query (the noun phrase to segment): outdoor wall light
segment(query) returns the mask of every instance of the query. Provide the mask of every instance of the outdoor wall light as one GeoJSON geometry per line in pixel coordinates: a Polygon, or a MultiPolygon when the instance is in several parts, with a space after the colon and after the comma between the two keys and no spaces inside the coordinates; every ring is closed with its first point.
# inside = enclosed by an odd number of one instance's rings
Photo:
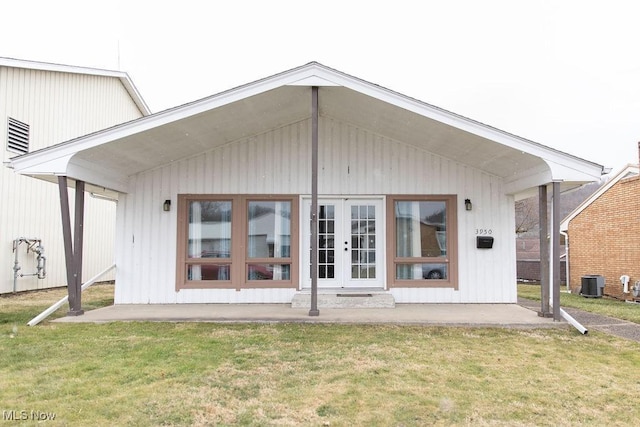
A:
{"type": "Polygon", "coordinates": [[[471,211],[472,209],[472,203],[470,199],[465,199],[465,208],[467,211],[471,211]]]}
{"type": "Polygon", "coordinates": [[[163,211],[167,212],[170,211],[171,207],[171,200],[168,199],[164,201],[163,206],[163,211]]]}

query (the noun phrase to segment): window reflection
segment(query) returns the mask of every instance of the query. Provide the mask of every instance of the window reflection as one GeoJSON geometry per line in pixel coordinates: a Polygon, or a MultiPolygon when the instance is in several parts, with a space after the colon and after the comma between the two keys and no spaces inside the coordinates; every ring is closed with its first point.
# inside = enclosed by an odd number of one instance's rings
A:
{"type": "Polygon", "coordinates": [[[395,206],[396,236],[396,257],[446,257],[447,253],[446,230],[446,203],[442,201],[396,201],[395,206]]]}
{"type": "Polygon", "coordinates": [[[404,258],[395,267],[395,279],[410,280],[448,280],[449,270],[447,255],[447,202],[443,200],[408,200],[408,201],[394,201],[395,227],[395,250],[397,258],[404,258]]]}
{"type": "Polygon", "coordinates": [[[254,201],[248,203],[248,256],[251,258],[288,258],[292,255],[290,253],[291,237],[291,203],[278,201],[274,202],[260,201],[254,201]]]}
{"type": "Polygon", "coordinates": [[[396,279],[411,280],[448,280],[448,264],[424,263],[422,264],[396,264],[396,279]]]}
{"type": "Polygon", "coordinates": [[[191,201],[189,204],[189,223],[188,258],[229,258],[231,253],[231,225],[232,209],[230,201],[191,201]]]}

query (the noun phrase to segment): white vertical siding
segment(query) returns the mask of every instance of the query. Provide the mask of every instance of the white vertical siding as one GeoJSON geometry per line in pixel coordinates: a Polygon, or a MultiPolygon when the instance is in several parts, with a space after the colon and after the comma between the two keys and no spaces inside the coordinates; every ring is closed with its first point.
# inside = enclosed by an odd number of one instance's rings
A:
{"type": "MultiPolygon", "coordinates": [[[[118,78],[84,75],[6,67],[0,67],[0,149],[4,162],[17,154],[6,149],[7,139],[7,116],[28,124],[30,128],[29,149],[33,151],[89,133],[140,117],[141,113],[118,78]]],[[[62,238],[59,199],[57,186],[49,183],[18,175],[3,166],[0,172],[0,282],[0,293],[11,292],[13,288],[13,255],[11,242],[15,239],[21,237],[42,239],[47,259],[47,278],[41,281],[33,277],[18,278],[17,291],[66,285],[66,276],[62,238]]],[[[85,202],[84,261],[83,281],[112,264],[115,227],[115,202],[94,199],[87,193],[85,202]]],[[[24,275],[35,273],[34,254],[27,254],[24,245],[19,253],[24,275]]],[[[113,279],[113,274],[103,279],[113,279]]],[[[73,192],[69,195],[73,201],[73,192]]]]}
{"type": "MultiPolygon", "coordinates": [[[[289,289],[257,290],[183,290],[175,293],[176,222],[177,218],[176,195],[182,193],[236,194],[310,194],[310,122],[304,121],[217,148],[197,157],[182,160],[160,168],[145,172],[131,178],[131,193],[123,196],[119,206],[117,261],[118,266],[116,303],[270,302],[289,302],[293,291],[289,289]],[[169,197],[175,204],[170,212],[162,212],[161,205],[169,197]]],[[[501,179],[417,148],[332,119],[322,118],[320,124],[319,192],[325,195],[454,194],[458,195],[458,215],[459,289],[436,289],[394,288],[392,292],[398,302],[452,302],[471,303],[494,302],[515,302],[515,265],[513,200],[504,193],[501,179]],[[493,249],[476,249],[476,230],[490,230],[495,240],[493,249]],[[470,213],[464,209],[465,198],[471,199],[474,207],[470,213]]]]}

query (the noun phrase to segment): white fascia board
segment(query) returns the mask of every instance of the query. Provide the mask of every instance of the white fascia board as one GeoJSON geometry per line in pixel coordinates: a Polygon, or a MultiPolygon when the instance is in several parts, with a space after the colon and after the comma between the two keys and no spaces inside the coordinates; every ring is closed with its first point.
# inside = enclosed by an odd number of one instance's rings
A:
{"type": "Polygon", "coordinates": [[[568,231],[569,223],[592,203],[605,193],[618,182],[624,178],[630,173],[638,175],[640,174],[640,167],[633,165],[628,165],[620,170],[617,174],[582,203],[563,220],[560,222],[560,231],[568,231]]]}
{"type": "Polygon", "coordinates": [[[60,64],[35,61],[25,60],[10,58],[0,57],[0,66],[15,68],[29,69],[45,71],[93,75],[100,76],[117,77],[119,78],[127,74],[120,71],[116,71],[86,67],[75,66],[60,64]]]}
{"type": "Polygon", "coordinates": [[[509,194],[514,195],[528,189],[547,184],[552,181],[552,177],[550,169],[544,164],[537,167],[523,171],[522,171],[515,176],[505,179],[505,184],[504,188],[505,194],[509,194]]]}
{"type": "Polygon", "coordinates": [[[72,159],[72,155],[67,155],[31,167],[22,168],[18,166],[14,166],[15,172],[23,175],[38,176],[48,175],[67,176],[114,190],[119,192],[128,193],[128,178],[118,176],[110,171],[99,168],[94,164],[90,164],[84,160],[72,159]]]}
{"type": "Polygon", "coordinates": [[[558,162],[544,158],[543,158],[551,170],[553,181],[558,181],[593,182],[597,181],[601,178],[603,167],[589,162],[584,163],[574,158],[570,157],[563,162],[558,162]]]}
{"type": "Polygon", "coordinates": [[[511,177],[505,178],[505,194],[516,194],[533,187],[547,184],[555,181],[585,183],[598,181],[601,176],[601,170],[596,164],[589,170],[588,164],[581,169],[572,167],[571,162],[573,159],[569,158],[568,164],[560,164],[549,161],[543,158],[544,164],[531,169],[522,171],[511,177]]]}
{"type": "Polygon", "coordinates": [[[67,173],[69,177],[93,184],[122,193],[128,193],[128,177],[115,174],[110,171],[103,168],[98,168],[96,165],[83,160],[72,159],[67,168],[67,173]]]}
{"type": "MultiPolygon", "coordinates": [[[[65,175],[68,163],[73,154],[69,154],[56,157],[47,158],[42,162],[27,162],[22,160],[30,160],[25,157],[31,155],[25,155],[10,159],[10,167],[13,168],[16,173],[27,175],[35,174],[36,175],[44,175],[48,174],[53,175],[65,175]]],[[[39,152],[34,152],[33,155],[37,154],[39,152]]]]}
{"type": "Polygon", "coordinates": [[[319,77],[314,75],[288,84],[288,85],[293,86],[316,86],[320,87],[333,86],[340,86],[339,84],[335,83],[324,78],[319,77]]]}
{"type": "Polygon", "coordinates": [[[120,78],[121,81],[124,86],[143,116],[149,116],[151,113],[151,111],[131,79],[127,73],[124,73],[124,76],[120,78]]]}

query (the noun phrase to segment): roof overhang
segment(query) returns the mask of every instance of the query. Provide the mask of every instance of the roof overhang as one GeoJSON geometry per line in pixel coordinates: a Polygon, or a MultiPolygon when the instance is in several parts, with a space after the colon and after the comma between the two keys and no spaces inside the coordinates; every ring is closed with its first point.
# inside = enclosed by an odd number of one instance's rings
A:
{"type": "Polygon", "coordinates": [[[321,86],[319,97],[319,116],[336,119],[475,168],[504,179],[506,192],[514,195],[557,180],[566,188],[600,179],[602,166],[516,136],[345,74],[317,63],[312,63],[206,98],[13,159],[10,164],[18,173],[50,179],[57,175],[64,175],[119,192],[128,192],[128,178],[138,173],[198,155],[229,143],[311,118],[311,86],[321,86]]]}

